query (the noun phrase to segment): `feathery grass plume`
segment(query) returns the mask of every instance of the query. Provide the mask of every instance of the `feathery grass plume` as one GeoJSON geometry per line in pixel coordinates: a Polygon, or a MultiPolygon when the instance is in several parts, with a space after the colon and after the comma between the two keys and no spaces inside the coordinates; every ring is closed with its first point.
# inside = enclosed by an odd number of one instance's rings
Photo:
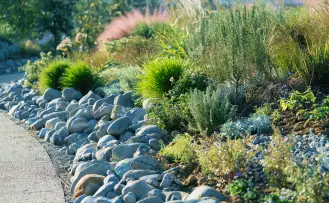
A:
{"type": "Polygon", "coordinates": [[[138,23],[143,23],[150,24],[156,22],[167,22],[169,19],[169,15],[165,10],[163,11],[161,7],[159,9],[154,11],[152,15],[147,8],[145,16],[143,15],[141,11],[137,10],[132,10],[134,11],[128,12],[125,16],[121,16],[115,19],[109,24],[105,26],[104,30],[98,37],[96,41],[101,44],[108,41],[112,41],[115,40],[131,35],[134,29],[138,23]]]}
{"type": "Polygon", "coordinates": [[[69,68],[70,65],[68,61],[66,60],[55,60],[51,62],[50,63],[45,69],[43,69],[40,75],[39,80],[38,89],[42,92],[44,92],[46,89],[51,88],[59,90],[61,89],[60,86],[60,80],[66,69],[69,68]]]}

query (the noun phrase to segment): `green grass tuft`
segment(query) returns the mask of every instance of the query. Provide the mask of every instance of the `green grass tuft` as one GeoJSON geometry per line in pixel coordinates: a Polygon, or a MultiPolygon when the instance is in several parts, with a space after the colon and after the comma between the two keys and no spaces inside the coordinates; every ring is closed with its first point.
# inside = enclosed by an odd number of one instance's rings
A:
{"type": "Polygon", "coordinates": [[[86,63],[82,62],[78,62],[73,64],[70,68],[66,69],[66,70],[60,82],[62,88],[66,88],[71,87],[79,91],[83,94],[85,94],[89,92],[87,91],[93,90],[102,85],[102,81],[100,78],[86,63]]]}
{"type": "Polygon", "coordinates": [[[137,91],[141,94],[143,98],[163,98],[171,90],[173,86],[173,82],[178,80],[183,74],[184,70],[188,68],[188,64],[178,59],[168,58],[159,58],[148,63],[144,66],[145,74],[141,77],[139,82],[137,85],[137,91]]]}
{"type": "Polygon", "coordinates": [[[60,84],[60,80],[64,73],[70,66],[69,62],[66,60],[54,60],[44,69],[42,71],[39,78],[39,82],[38,87],[41,92],[44,92],[46,89],[51,88],[59,90],[61,89],[60,84]]]}

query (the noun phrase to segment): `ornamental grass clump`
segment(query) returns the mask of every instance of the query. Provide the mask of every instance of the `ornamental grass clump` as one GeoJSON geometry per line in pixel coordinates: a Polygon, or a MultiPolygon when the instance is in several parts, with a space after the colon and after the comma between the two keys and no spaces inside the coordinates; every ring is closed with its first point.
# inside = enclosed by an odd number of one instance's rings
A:
{"type": "Polygon", "coordinates": [[[44,92],[46,89],[51,88],[59,90],[61,89],[60,85],[60,81],[64,73],[70,66],[69,62],[66,60],[55,60],[51,62],[50,63],[45,69],[43,69],[40,75],[38,87],[41,92],[44,92]]]}
{"type": "Polygon", "coordinates": [[[171,58],[159,58],[148,63],[144,66],[145,74],[142,75],[137,85],[137,89],[140,95],[144,98],[164,98],[169,92],[173,88],[173,83],[179,79],[183,74],[185,69],[189,69],[189,64],[179,59],[171,58]]]}
{"type": "Polygon", "coordinates": [[[72,66],[66,70],[60,82],[62,88],[67,88],[71,87],[79,91],[83,94],[85,94],[89,92],[87,91],[93,90],[102,85],[102,81],[100,78],[86,63],[82,62],[77,62],[73,64],[72,65],[72,66]]]}

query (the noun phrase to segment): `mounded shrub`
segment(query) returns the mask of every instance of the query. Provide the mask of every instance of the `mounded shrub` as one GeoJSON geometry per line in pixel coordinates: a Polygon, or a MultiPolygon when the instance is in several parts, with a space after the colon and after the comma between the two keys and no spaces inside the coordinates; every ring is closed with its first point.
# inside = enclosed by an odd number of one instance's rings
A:
{"type": "Polygon", "coordinates": [[[70,68],[66,69],[66,70],[60,82],[62,88],[66,88],[71,87],[79,91],[83,94],[85,94],[89,91],[91,90],[95,90],[98,86],[101,86],[102,82],[100,78],[86,63],[82,62],[77,62],[73,64],[72,64],[70,68]]]}
{"type": "Polygon", "coordinates": [[[220,125],[224,123],[230,118],[234,115],[235,109],[231,104],[228,97],[228,93],[225,88],[218,87],[215,89],[211,87],[208,87],[205,92],[196,89],[191,92],[191,96],[190,100],[189,105],[195,124],[200,131],[210,135],[214,130],[218,129],[220,125]]]}
{"type": "Polygon", "coordinates": [[[154,60],[150,62],[144,66],[145,74],[141,76],[139,83],[137,85],[137,91],[141,94],[143,98],[163,98],[171,90],[173,86],[173,82],[178,80],[183,74],[184,70],[188,68],[188,64],[179,59],[171,58],[160,58],[154,60]]]}
{"type": "Polygon", "coordinates": [[[70,66],[69,62],[66,60],[56,60],[52,62],[46,67],[46,68],[42,70],[39,80],[39,90],[42,92],[49,88],[51,88],[59,90],[61,89],[60,82],[60,80],[67,68],[71,67],[70,66]]]}

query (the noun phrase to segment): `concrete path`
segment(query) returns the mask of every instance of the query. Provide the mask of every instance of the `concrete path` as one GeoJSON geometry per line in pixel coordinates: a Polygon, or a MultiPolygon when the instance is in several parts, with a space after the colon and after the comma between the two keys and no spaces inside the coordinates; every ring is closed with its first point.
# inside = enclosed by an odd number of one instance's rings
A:
{"type": "Polygon", "coordinates": [[[16,72],[18,73],[6,74],[0,75],[0,85],[6,83],[10,83],[11,81],[18,80],[23,78],[24,74],[23,72],[16,72]]]}
{"type": "Polygon", "coordinates": [[[0,203],[65,203],[63,190],[59,179],[56,174],[55,169],[47,153],[37,140],[28,135],[26,131],[4,116],[5,115],[0,114],[0,203]]]}

